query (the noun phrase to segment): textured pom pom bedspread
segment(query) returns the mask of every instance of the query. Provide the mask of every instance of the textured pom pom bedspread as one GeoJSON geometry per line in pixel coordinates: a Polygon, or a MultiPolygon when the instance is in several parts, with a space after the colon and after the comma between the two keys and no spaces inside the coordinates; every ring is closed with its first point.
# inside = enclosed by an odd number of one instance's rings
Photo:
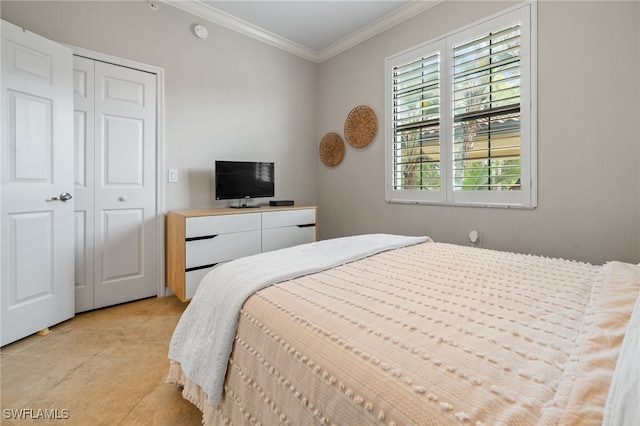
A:
{"type": "Polygon", "coordinates": [[[212,405],[202,384],[186,373],[178,359],[172,360],[168,381],[184,387],[183,395],[203,411],[204,424],[438,425],[443,424],[601,424],[607,394],[625,332],[640,287],[639,266],[616,262],[596,266],[584,263],[465,247],[428,241],[385,251],[325,270],[276,283],[254,293],[241,308],[220,401],[212,405]]]}

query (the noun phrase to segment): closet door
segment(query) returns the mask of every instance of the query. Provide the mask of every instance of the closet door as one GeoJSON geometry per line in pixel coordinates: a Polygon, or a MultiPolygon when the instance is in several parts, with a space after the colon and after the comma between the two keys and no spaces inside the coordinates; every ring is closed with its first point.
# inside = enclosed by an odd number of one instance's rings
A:
{"type": "Polygon", "coordinates": [[[94,309],[94,292],[93,288],[94,278],[93,258],[94,254],[94,187],[95,183],[94,174],[95,150],[94,102],[94,85],[95,61],[82,57],[74,56],[74,176],[75,212],[75,312],[81,312],[94,309]]]}
{"type": "Polygon", "coordinates": [[[94,308],[106,306],[157,295],[156,249],[156,213],[155,208],[156,194],[155,171],[156,145],[156,75],[149,73],[95,61],[95,167],[94,308]]]}
{"type": "Polygon", "coordinates": [[[87,92],[82,95],[76,89],[76,183],[80,199],[76,212],[76,312],[93,309],[157,295],[156,240],[156,185],[155,181],[156,135],[156,78],[154,74],[76,56],[76,88],[82,88],[81,80],[86,82],[87,92]]]}

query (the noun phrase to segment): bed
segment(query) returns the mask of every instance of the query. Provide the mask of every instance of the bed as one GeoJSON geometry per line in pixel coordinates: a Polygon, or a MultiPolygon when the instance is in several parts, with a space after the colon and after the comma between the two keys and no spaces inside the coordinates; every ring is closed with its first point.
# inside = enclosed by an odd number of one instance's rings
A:
{"type": "Polygon", "coordinates": [[[638,294],[640,290],[640,265],[616,262],[599,265],[434,242],[427,237],[373,234],[327,240],[248,257],[219,265],[204,278],[174,332],[169,349],[170,369],[167,381],[181,387],[183,396],[203,411],[203,424],[310,425],[400,425],[591,424],[630,425],[640,423],[638,392],[638,294]]]}

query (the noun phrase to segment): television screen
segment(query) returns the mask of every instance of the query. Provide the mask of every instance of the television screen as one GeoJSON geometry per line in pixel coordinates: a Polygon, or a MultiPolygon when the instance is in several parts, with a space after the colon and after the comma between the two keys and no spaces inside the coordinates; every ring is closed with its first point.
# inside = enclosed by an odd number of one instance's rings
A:
{"type": "Polygon", "coordinates": [[[264,197],[274,197],[274,162],[224,161],[215,161],[215,200],[240,199],[264,197]]]}

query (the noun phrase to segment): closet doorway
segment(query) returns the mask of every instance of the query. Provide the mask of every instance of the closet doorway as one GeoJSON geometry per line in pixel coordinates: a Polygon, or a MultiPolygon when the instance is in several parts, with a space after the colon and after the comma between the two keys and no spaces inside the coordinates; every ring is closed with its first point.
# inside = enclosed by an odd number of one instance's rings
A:
{"type": "Polygon", "coordinates": [[[159,289],[157,194],[158,190],[156,183],[158,76],[154,73],[115,64],[75,53],[74,58],[74,131],[75,267],[75,312],[82,312],[160,294],[159,289]]]}

